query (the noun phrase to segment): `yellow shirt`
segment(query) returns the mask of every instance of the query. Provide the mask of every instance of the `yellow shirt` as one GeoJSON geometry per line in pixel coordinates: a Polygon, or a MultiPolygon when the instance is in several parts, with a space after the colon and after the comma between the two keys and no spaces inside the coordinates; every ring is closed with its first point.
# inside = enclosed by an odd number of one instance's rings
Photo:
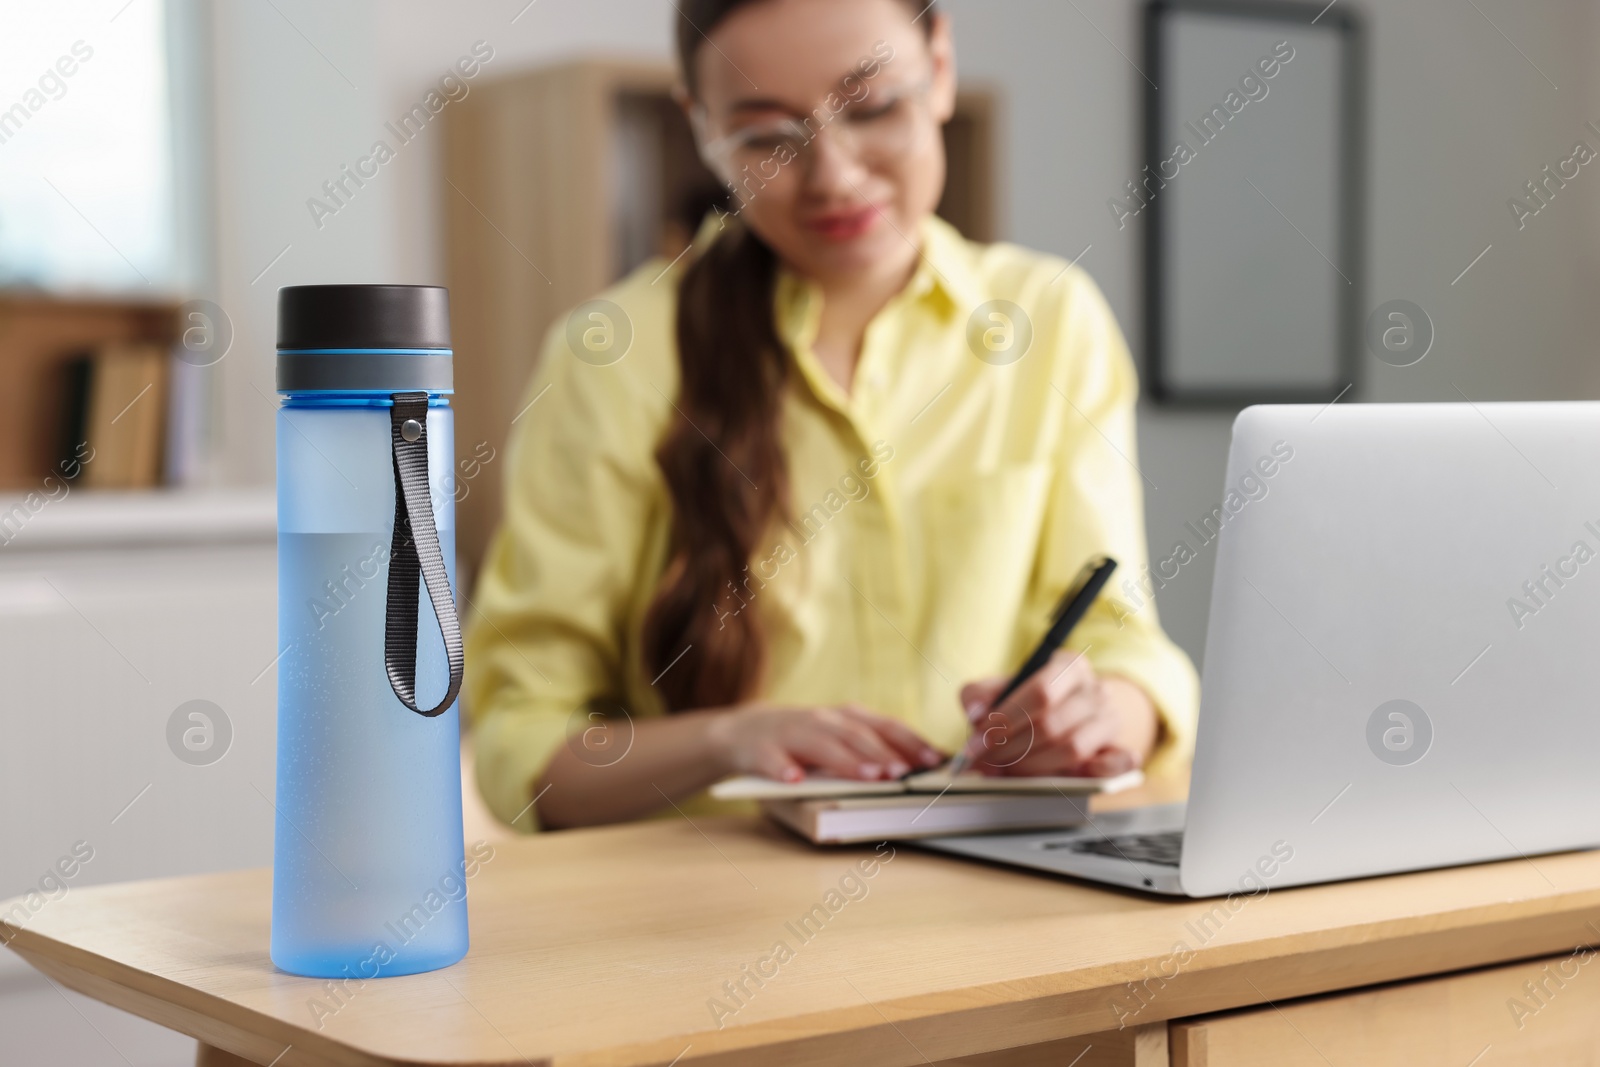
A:
{"type": "MultiPolygon", "coordinates": [[[[922,258],[908,285],[869,324],[848,396],[812,354],[822,303],[816,286],[784,271],[775,290],[776,321],[796,363],[780,426],[790,469],[792,524],[775,529],[752,557],[749,580],[718,609],[758,611],[770,646],[763,699],[802,706],[856,702],[905,722],[941,748],[954,749],[969,731],[956,693],[969,680],[1012,672],[1045,632],[1053,606],[1090,556],[1108,553],[1121,564],[1112,582],[1068,641],[1101,672],[1129,678],[1151,695],[1164,721],[1153,768],[1184,762],[1192,748],[1198,689],[1192,665],[1160,629],[1153,604],[1110,595],[1124,579],[1144,573],[1146,550],[1134,428],[1136,374],[1116,322],[1089,276],[1062,261],[1006,244],[978,245],[934,217],[923,226],[922,258]]],[[[466,697],[474,723],[479,787],[497,817],[533,829],[532,787],[559,744],[578,744],[591,764],[626,758],[627,722],[616,727],[606,750],[592,750],[584,736],[592,709],[635,720],[664,713],[640,658],[639,632],[666,558],[671,506],[652,454],[673,412],[678,373],[673,324],[678,272],[649,263],[601,296],[623,309],[633,334],[626,355],[608,366],[574,356],[564,319],[550,331],[509,450],[505,511],[468,614],[466,697]]],[[[703,795],[682,810],[715,810],[703,795]]]]}

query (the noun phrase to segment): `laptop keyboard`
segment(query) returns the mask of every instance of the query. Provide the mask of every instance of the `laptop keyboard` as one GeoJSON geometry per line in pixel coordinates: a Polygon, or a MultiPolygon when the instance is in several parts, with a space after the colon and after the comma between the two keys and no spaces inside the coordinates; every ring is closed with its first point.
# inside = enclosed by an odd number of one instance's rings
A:
{"type": "Polygon", "coordinates": [[[1143,834],[1127,834],[1096,838],[1084,838],[1046,842],[1043,848],[1066,848],[1075,852],[1092,854],[1139,863],[1147,863],[1174,867],[1179,866],[1183,834],[1182,830],[1143,834]]]}

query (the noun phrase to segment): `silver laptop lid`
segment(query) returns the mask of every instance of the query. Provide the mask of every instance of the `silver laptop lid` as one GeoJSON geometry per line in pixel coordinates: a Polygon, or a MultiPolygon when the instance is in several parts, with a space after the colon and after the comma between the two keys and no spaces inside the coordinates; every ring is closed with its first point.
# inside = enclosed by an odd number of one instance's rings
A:
{"type": "Polygon", "coordinates": [[[1187,893],[1206,895],[1520,856],[1600,843],[1600,403],[1271,406],[1250,407],[1235,422],[1223,501],[1204,532],[1220,527],[1203,675],[1201,717],[1180,875],[1187,893]]]}

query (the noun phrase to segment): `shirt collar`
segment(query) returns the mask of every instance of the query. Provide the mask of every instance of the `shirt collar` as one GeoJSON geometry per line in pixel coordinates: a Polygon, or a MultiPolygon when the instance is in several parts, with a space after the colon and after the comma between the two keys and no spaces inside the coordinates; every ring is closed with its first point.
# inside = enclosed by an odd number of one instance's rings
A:
{"type": "Polygon", "coordinates": [[[975,268],[974,249],[951,224],[936,216],[929,216],[921,226],[921,253],[915,270],[906,290],[906,295],[915,299],[937,294],[944,300],[948,314],[966,316],[984,301],[983,289],[975,268]]]}
{"type": "MultiPolygon", "coordinates": [[[[914,271],[904,290],[891,303],[925,300],[936,302],[947,319],[964,316],[984,302],[984,290],[976,268],[974,247],[948,222],[931,214],[920,224],[920,252],[914,271]]],[[[799,347],[808,347],[814,337],[821,300],[813,285],[786,269],[780,269],[775,296],[775,307],[780,335],[799,347]]],[[[715,240],[726,224],[715,212],[704,220],[693,242],[698,253],[715,240]]]]}
{"type": "MultiPolygon", "coordinates": [[[[964,318],[985,301],[984,289],[976,269],[974,248],[946,220],[930,215],[922,224],[919,255],[912,275],[903,290],[890,301],[889,308],[926,301],[934,305],[947,320],[964,318]]],[[[781,269],[775,296],[780,335],[803,348],[813,341],[820,309],[820,296],[815,285],[786,269],[781,269]]]]}

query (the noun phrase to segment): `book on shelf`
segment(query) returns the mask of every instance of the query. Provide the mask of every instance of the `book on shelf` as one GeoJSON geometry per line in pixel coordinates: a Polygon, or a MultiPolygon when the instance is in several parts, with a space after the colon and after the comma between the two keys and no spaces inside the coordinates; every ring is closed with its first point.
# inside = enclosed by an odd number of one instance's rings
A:
{"type": "Polygon", "coordinates": [[[103,489],[140,489],[160,485],[165,459],[165,434],[171,354],[166,346],[154,343],[108,344],[66,363],[64,368],[66,401],[61,442],[61,470],[72,472],[81,487],[103,489]]]}

